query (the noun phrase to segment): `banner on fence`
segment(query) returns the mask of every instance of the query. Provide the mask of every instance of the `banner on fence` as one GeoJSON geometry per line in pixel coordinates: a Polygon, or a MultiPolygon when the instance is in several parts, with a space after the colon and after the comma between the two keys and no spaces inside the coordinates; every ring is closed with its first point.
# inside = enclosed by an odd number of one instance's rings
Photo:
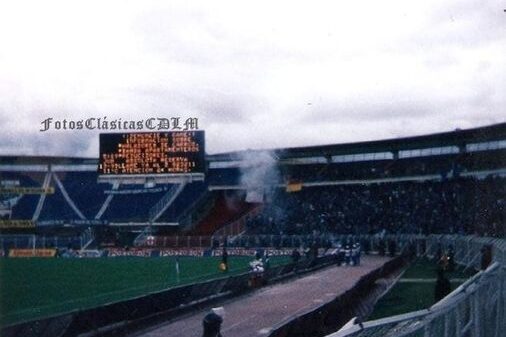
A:
{"type": "Polygon", "coordinates": [[[0,220],[0,229],[10,229],[15,228],[13,229],[30,228],[34,228],[35,226],[34,222],[30,220],[0,220]]]}
{"type": "Polygon", "coordinates": [[[55,190],[54,187],[0,187],[0,194],[54,194],[55,190]]]}
{"type": "Polygon", "coordinates": [[[150,257],[151,255],[151,249],[137,249],[133,248],[129,249],[116,248],[118,249],[110,248],[112,249],[107,249],[109,258],[110,257],[132,256],[139,257],[150,257]]]}
{"type": "MultiPolygon", "coordinates": [[[[259,249],[236,248],[227,248],[228,255],[233,256],[254,256],[259,249]]],[[[261,250],[265,252],[270,256],[280,256],[291,255],[292,251],[291,249],[276,249],[262,248],[261,250]]],[[[220,249],[216,249],[212,251],[212,256],[222,256],[223,251],[220,249]]]]}
{"type": "Polygon", "coordinates": [[[56,249],[10,249],[9,252],[9,257],[21,257],[19,258],[26,257],[55,257],[56,255],[56,249]]]}
{"type": "Polygon", "coordinates": [[[160,256],[186,256],[199,257],[204,256],[204,249],[197,248],[195,249],[164,249],[160,250],[160,256]]]}
{"type": "MultiPolygon", "coordinates": [[[[157,256],[163,257],[176,256],[187,256],[198,257],[209,256],[222,257],[223,249],[216,249],[212,250],[203,248],[183,248],[169,249],[131,248],[127,249],[119,248],[109,248],[107,256],[111,257],[128,256],[146,257],[157,256]]],[[[236,248],[228,248],[227,251],[229,256],[254,256],[258,249],[236,248]]],[[[269,256],[284,256],[291,255],[292,251],[291,249],[274,249],[262,248],[262,251],[267,252],[269,256]]]]}

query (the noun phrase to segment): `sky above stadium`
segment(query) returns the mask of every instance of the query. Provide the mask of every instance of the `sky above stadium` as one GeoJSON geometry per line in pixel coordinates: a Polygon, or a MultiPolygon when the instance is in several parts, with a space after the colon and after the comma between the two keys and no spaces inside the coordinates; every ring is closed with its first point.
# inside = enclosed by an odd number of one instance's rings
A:
{"type": "Polygon", "coordinates": [[[161,117],[198,118],[199,128],[206,131],[207,152],[314,145],[392,138],[481,126],[506,121],[506,3],[488,0],[362,1],[286,1],[112,1],[37,1],[1,1],[0,11],[0,154],[98,156],[98,130],[40,130],[45,119],[76,121],[104,117],[108,120],[135,121],[161,117]]]}

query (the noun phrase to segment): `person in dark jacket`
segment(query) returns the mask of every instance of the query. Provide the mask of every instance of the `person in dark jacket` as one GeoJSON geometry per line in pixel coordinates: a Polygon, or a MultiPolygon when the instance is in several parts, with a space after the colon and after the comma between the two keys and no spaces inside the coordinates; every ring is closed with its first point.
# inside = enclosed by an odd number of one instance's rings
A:
{"type": "Polygon", "coordinates": [[[291,258],[293,263],[295,263],[299,262],[299,261],[301,257],[301,255],[297,248],[296,248],[292,251],[291,258]]]}
{"type": "Polygon", "coordinates": [[[438,269],[438,276],[436,281],[435,290],[435,301],[437,302],[444,298],[446,296],[451,292],[451,286],[450,282],[446,277],[443,270],[442,269],[438,269]]]}
{"type": "Polygon", "coordinates": [[[455,260],[454,262],[455,254],[454,249],[452,245],[450,245],[448,249],[447,255],[448,261],[448,270],[449,272],[453,272],[455,269],[455,260]]]}
{"type": "Polygon", "coordinates": [[[385,256],[386,245],[384,240],[382,239],[380,239],[378,243],[378,251],[380,256],[385,256]]]}
{"type": "Polygon", "coordinates": [[[492,260],[492,247],[489,245],[484,245],[481,250],[481,270],[485,270],[491,264],[492,260]]]}
{"type": "Polygon", "coordinates": [[[217,308],[214,308],[204,317],[203,322],[203,337],[222,337],[221,332],[221,325],[223,321],[224,311],[225,310],[221,307],[217,308]]]}
{"type": "Polygon", "coordinates": [[[388,249],[389,255],[390,257],[394,257],[397,251],[397,244],[395,240],[394,239],[390,239],[388,243],[388,249]]]}
{"type": "Polygon", "coordinates": [[[222,256],[222,260],[220,264],[220,270],[222,270],[224,272],[228,272],[228,252],[225,244],[223,247],[222,256]]]}

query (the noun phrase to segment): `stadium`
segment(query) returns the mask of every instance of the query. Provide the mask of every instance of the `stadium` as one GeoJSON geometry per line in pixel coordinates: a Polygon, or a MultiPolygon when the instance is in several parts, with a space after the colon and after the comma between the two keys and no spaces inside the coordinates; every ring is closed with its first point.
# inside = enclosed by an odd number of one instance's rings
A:
{"type": "Polygon", "coordinates": [[[506,122],[482,127],[400,138],[350,143],[206,154],[204,131],[100,134],[100,158],[24,156],[0,156],[0,316],[1,336],[203,336],[203,323],[212,309],[221,315],[222,336],[327,336],[331,337],[386,336],[502,336],[506,328],[506,122]],[[128,162],[138,150],[146,154],[128,162]]]}

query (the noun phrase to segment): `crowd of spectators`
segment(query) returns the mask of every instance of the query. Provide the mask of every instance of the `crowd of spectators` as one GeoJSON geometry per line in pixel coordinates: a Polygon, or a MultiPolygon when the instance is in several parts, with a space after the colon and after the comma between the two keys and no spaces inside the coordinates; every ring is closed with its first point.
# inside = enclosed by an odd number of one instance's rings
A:
{"type": "Polygon", "coordinates": [[[279,189],[273,196],[271,203],[265,205],[263,212],[254,217],[249,218],[247,222],[248,234],[302,235],[307,234],[353,234],[400,233],[448,233],[473,234],[500,237],[505,235],[506,178],[496,177],[489,177],[485,179],[467,178],[462,177],[440,181],[417,181],[368,184],[328,186],[303,188],[301,192],[289,193],[279,189]]]}

